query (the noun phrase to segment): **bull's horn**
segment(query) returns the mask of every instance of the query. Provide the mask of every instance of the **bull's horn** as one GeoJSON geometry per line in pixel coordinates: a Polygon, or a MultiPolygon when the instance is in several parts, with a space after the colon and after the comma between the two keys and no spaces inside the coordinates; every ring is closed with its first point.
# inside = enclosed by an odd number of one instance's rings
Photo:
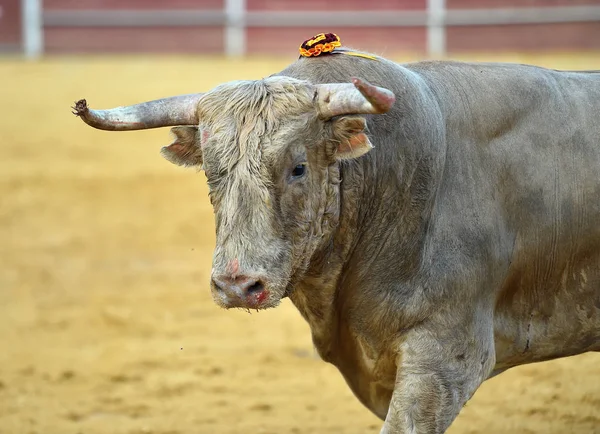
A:
{"type": "Polygon", "coordinates": [[[317,85],[318,105],[319,112],[322,118],[328,119],[334,116],[349,114],[378,114],[385,113],[390,110],[395,101],[395,96],[390,90],[372,85],[365,81],[358,78],[353,78],[351,83],[330,83],[317,85]]]}
{"type": "Polygon", "coordinates": [[[87,124],[97,129],[117,131],[135,130],[182,125],[197,125],[199,121],[197,113],[197,106],[202,94],[192,94],[166,98],[142,103],[134,105],[106,110],[90,110],[85,99],[76,102],[72,113],[80,117],[87,124]]]}

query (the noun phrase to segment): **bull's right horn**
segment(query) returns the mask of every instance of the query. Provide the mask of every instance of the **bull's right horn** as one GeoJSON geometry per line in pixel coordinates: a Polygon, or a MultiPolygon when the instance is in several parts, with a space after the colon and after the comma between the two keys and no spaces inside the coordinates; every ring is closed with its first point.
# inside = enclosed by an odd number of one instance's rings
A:
{"type": "Polygon", "coordinates": [[[320,115],[323,119],[328,119],[335,116],[348,114],[379,114],[386,113],[393,105],[395,101],[395,95],[390,90],[376,86],[358,78],[353,78],[352,83],[330,83],[317,85],[318,108],[320,115]]]}
{"type": "Polygon", "coordinates": [[[81,118],[86,124],[99,129],[116,131],[137,130],[170,126],[189,125],[197,125],[199,121],[197,111],[197,107],[202,94],[191,94],[166,98],[142,103],[134,105],[106,110],[93,110],[88,107],[85,99],[76,102],[72,113],[81,118]]]}

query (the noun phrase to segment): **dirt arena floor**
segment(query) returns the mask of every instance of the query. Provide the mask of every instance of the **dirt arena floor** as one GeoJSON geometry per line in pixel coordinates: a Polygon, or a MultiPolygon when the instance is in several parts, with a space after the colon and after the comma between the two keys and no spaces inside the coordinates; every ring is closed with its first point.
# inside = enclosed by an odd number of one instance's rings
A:
{"type": "MultiPolygon", "coordinates": [[[[214,238],[213,218],[203,174],[171,165],[159,156],[159,147],[170,142],[167,129],[119,134],[90,129],[70,114],[69,105],[85,96],[93,107],[103,108],[176,94],[206,90],[224,80],[262,77],[283,67],[293,56],[287,59],[241,61],[190,57],[76,57],[30,62],[7,58],[0,59],[0,358],[0,434],[48,434],[327,433],[378,433],[381,423],[356,401],[335,368],[315,358],[308,327],[288,300],[278,309],[257,313],[221,310],[211,302],[208,284],[214,238]]],[[[514,369],[484,384],[460,415],[449,433],[600,433],[600,353],[514,369]]],[[[581,55],[511,56],[501,59],[567,69],[600,69],[600,54],[581,55]]],[[[501,60],[480,55],[477,60],[501,60]]]]}

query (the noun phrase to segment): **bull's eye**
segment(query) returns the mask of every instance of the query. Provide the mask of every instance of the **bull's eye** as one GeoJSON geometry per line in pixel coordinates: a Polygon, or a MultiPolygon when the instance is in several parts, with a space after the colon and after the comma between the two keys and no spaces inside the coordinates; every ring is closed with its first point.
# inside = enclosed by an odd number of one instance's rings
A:
{"type": "Polygon", "coordinates": [[[306,169],[306,163],[301,163],[294,167],[291,174],[292,179],[296,179],[301,177],[305,175],[306,169]]]}

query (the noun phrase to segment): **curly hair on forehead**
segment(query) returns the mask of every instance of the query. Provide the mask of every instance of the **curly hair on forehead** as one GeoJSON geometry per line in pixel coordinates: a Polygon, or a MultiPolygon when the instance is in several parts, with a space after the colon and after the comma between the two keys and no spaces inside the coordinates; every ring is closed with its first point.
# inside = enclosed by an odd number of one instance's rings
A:
{"type": "Polygon", "coordinates": [[[248,203],[265,203],[269,201],[269,174],[263,158],[265,151],[271,154],[277,153],[277,149],[264,149],[276,141],[275,137],[289,134],[296,123],[288,121],[301,117],[308,112],[314,111],[312,86],[307,82],[287,77],[276,76],[254,81],[238,81],[226,83],[215,88],[203,96],[199,105],[200,128],[210,130],[209,140],[203,145],[204,167],[213,192],[224,211],[224,225],[234,225],[234,220],[241,218],[251,218],[245,213],[252,213],[251,206],[239,207],[241,197],[248,203]]]}
{"type": "Polygon", "coordinates": [[[262,153],[261,146],[276,134],[281,133],[282,121],[299,116],[314,109],[311,87],[308,82],[286,77],[276,76],[254,81],[236,81],[223,84],[215,88],[203,96],[199,105],[201,124],[211,131],[211,142],[204,152],[214,154],[213,160],[219,162],[220,171],[228,172],[235,166],[241,164],[251,171],[257,171],[262,153]]]}

